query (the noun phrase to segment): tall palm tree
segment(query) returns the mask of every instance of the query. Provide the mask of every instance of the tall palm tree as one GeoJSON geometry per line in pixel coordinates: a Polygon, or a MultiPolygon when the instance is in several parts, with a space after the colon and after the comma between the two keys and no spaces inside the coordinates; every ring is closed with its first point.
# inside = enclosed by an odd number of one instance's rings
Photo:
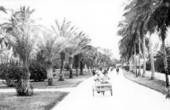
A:
{"type": "Polygon", "coordinates": [[[46,68],[47,71],[48,85],[53,85],[53,62],[59,57],[60,53],[64,50],[66,43],[66,39],[60,36],[56,36],[56,34],[55,34],[51,31],[44,31],[43,33],[43,37],[40,42],[38,46],[40,51],[42,51],[43,56],[45,60],[46,68]]]}
{"type": "MultiPolygon", "coordinates": [[[[64,42],[67,42],[68,44],[66,45],[69,45],[69,41],[70,42],[72,41],[72,37],[77,29],[76,27],[71,25],[71,22],[66,20],[67,19],[64,19],[61,24],[60,24],[58,20],[55,20],[55,26],[52,26],[53,29],[56,35],[64,38],[68,40],[64,42]]],[[[64,74],[63,72],[64,62],[66,55],[66,51],[63,50],[60,54],[61,66],[60,68],[59,81],[64,81],[64,74]]]]}
{"type": "Polygon", "coordinates": [[[155,5],[154,3],[155,7],[153,11],[148,19],[147,26],[147,28],[150,33],[154,33],[156,29],[159,33],[159,35],[161,39],[162,43],[164,58],[164,63],[165,75],[166,85],[168,88],[169,84],[168,71],[167,67],[168,69],[167,57],[165,49],[165,40],[167,31],[167,27],[169,27],[170,25],[170,1],[166,0],[161,0],[161,1],[156,3],[155,5]]]}
{"type": "Polygon", "coordinates": [[[120,26],[120,30],[118,32],[119,36],[120,35],[124,37],[120,40],[119,45],[120,54],[123,55],[120,57],[124,58],[123,57],[128,60],[134,56],[134,61],[135,65],[134,67],[134,71],[136,74],[137,77],[137,63],[136,56],[138,51],[139,54],[139,50],[137,50],[137,45],[139,41],[139,36],[137,30],[137,28],[133,28],[136,26],[134,26],[135,20],[127,21],[125,20],[121,26],[119,25],[120,26]],[[123,30],[125,31],[122,31],[123,30]]]}
{"type": "Polygon", "coordinates": [[[96,47],[89,45],[87,45],[83,52],[82,56],[84,60],[84,63],[88,65],[91,69],[94,69],[95,68],[96,60],[97,58],[98,60],[97,56],[98,52],[96,47]]]}
{"type": "MultiPolygon", "coordinates": [[[[148,0],[144,2],[137,2],[139,3],[139,7],[144,10],[147,9],[145,12],[147,12],[147,18],[145,22],[146,28],[146,30],[150,32],[151,34],[155,32],[155,30],[159,30],[157,31],[160,32],[159,36],[160,36],[162,40],[162,44],[164,48],[165,47],[164,44],[165,46],[165,41],[167,28],[169,25],[169,19],[170,1],[168,0],[148,0]],[[147,8],[148,7],[150,8],[147,8]]],[[[164,51],[164,64],[166,73],[165,76],[166,82],[166,86],[169,86],[168,72],[167,67],[168,67],[167,64],[167,60],[166,53],[165,49],[163,49],[164,51]]],[[[133,7],[133,3],[129,5],[129,7],[133,7]]],[[[134,9],[136,10],[135,7],[134,9]]]]}
{"type": "MultiPolygon", "coordinates": [[[[136,29],[134,28],[140,28],[138,29],[140,37],[143,39],[143,46],[144,62],[145,62],[145,36],[144,35],[146,34],[147,30],[145,27],[145,25],[148,23],[146,22],[150,16],[156,5],[153,4],[158,4],[156,3],[160,1],[150,0],[134,0],[126,6],[125,10],[127,10],[124,15],[125,16],[127,21],[134,21],[132,22],[134,26],[131,26],[135,29],[131,29],[134,30],[136,29]]],[[[145,63],[144,64],[144,71],[143,76],[145,73],[146,63],[145,63]]],[[[154,68],[152,68],[152,74],[154,74],[154,68]]],[[[151,53],[151,57],[153,57],[152,55],[151,53]]],[[[153,60],[152,63],[154,63],[153,60]]],[[[150,65],[155,65],[153,64],[152,64],[150,65]]]]}
{"type": "Polygon", "coordinates": [[[15,11],[11,16],[11,21],[10,19],[9,23],[5,23],[6,28],[7,38],[9,43],[12,47],[15,54],[16,53],[19,57],[21,62],[22,62],[24,70],[25,70],[23,74],[21,76],[16,87],[18,95],[32,95],[32,92],[33,94],[30,84],[30,80],[29,63],[31,58],[35,56],[35,43],[36,39],[34,35],[35,29],[34,25],[33,27],[33,21],[30,16],[34,11],[29,9],[31,8],[23,6],[25,7],[21,7],[19,11],[15,11]]]}
{"type": "MultiPolygon", "coordinates": [[[[74,77],[72,75],[72,69],[73,59],[75,55],[82,53],[82,52],[86,46],[90,43],[91,39],[88,38],[87,35],[86,35],[82,32],[79,33],[74,36],[72,36],[72,39],[70,43],[68,44],[70,44],[67,49],[67,53],[69,57],[69,64],[70,74],[70,78],[74,77]]],[[[76,74],[78,74],[77,72],[76,74]]]]}

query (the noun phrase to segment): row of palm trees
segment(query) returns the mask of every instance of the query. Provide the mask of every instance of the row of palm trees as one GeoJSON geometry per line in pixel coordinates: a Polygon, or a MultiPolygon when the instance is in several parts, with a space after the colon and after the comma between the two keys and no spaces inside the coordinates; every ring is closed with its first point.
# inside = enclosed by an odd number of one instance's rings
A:
{"type": "MultiPolygon", "coordinates": [[[[69,22],[64,19],[62,25],[60,25],[57,20],[56,23],[56,28],[52,25],[52,29],[48,29],[43,26],[35,24],[33,19],[31,19],[31,16],[34,11],[29,8],[25,7],[21,7],[20,9],[16,11],[12,11],[11,14],[10,20],[0,25],[4,35],[4,40],[5,38],[7,42],[12,48],[13,52],[16,57],[19,57],[20,63],[22,63],[24,70],[25,68],[25,73],[21,78],[18,84],[18,86],[19,84],[21,89],[18,89],[18,93],[27,94],[29,94],[30,89],[30,85],[29,78],[30,80],[29,65],[30,61],[36,57],[37,53],[40,53],[44,59],[44,63],[47,71],[48,85],[52,85],[53,81],[53,62],[59,57],[61,57],[61,60],[64,60],[63,55],[65,54],[59,54],[61,53],[65,53],[65,51],[67,51],[69,58],[70,78],[72,78],[72,60],[74,56],[74,55],[79,54],[84,47],[91,41],[87,36],[87,35],[82,32],[78,32],[77,28],[73,26],[71,26],[71,22],[69,22]]],[[[61,70],[60,80],[64,79],[61,70]]],[[[8,11],[4,9],[6,8],[1,7],[2,11],[6,12],[8,11]]]]}
{"type": "MultiPolygon", "coordinates": [[[[170,24],[170,1],[168,0],[132,0],[125,8],[125,12],[123,16],[126,18],[124,20],[120,22],[119,27],[118,34],[123,37],[120,41],[119,46],[121,57],[127,60],[127,61],[133,58],[134,58],[135,62],[137,62],[136,55],[138,55],[140,59],[142,56],[144,60],[143,70],[144,69],[142,76],[146,75],[145,74],[146,68],[146,55],[147,45],[145,44],[148,44],[150,57],[151,61],[151,68],[152,70],[151,79],[154,79],[154,61],[152,45],[151,36],[153,33],[157,33],[157,34],[160,38],[162,42],[163,51],[164,59],[164,65],[165,73],[166,87],[170,86],[169,85],[168,72],[167,66],[168,67],[166,51],[165,50],[165,41],[167,34],[168,28],[170,24]],[[146,35],[149,35],[149,38],[146,37],[146,35]]],[[[137,71],[136,74],[137,76],[137,71]]]]}
{"type": "MultiPolygon", "coordinates": [[[[20,79],[17,85],[17,93],[20,95],[30,95],[31,90],[30,79],[29,65],[31,60],[39,58],[41,61],[41,63],[45,65],[47,73],[48,85],[53,85],[53,68],[54,62],[61,61],[60,68],[59,80],[62,81],[64,80],[64,75],[63,70],[66,58],[67,58],[69,64],[70,78],[73,78],[73,72],[72,74],[73,64],[74,59],[75,60],[82,65],[80,65],[81,68],[84,61],[92,67],[97,64],[99,65],[107,62],[107,63],[111,62],[110,57],[107,52],[102,53],[97,50],[99,49],[90,45],[91,40],[83,31],[79,31],[77,27],[73,26],[71,22],[64,19],[61,24],[55,19],[55,25],[49,29],[42,25],[36,24],[35,20],[31,18],[31,16],[35,10],[29,8],[24,6],[18,10],[6,9],[4,7],[0,7],[0,10],[6,14],[10,14],[10,18],[6,21],[0,24],[1,34],[1,45],[4,41],[7,47],[11,49],[14,57],[19,59],[19,61],[24,69],[25,70],[20,79]]],[[[76,68],[76,76],[78,76],[78,70],[79,64],[76,68]]],[[[83,74],[82,69],[81,70],[81,74],[83,74]]]]}

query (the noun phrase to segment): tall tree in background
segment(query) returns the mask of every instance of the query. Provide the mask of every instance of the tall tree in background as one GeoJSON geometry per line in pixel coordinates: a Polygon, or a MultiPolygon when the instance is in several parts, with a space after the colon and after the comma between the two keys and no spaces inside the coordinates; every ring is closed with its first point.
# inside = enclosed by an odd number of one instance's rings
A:
{"type": "MultiPolygon", "coordinates": [[[[82,53],[83,49],[89,44],[91,40],[82,32],[78,32],[80,33],[74,35],[73,37],[72,35],[72,39],[70,43],[69,44],[68,48],[67,49],[67,53],[69,57],[69,64],[70,74],[70,78],[74,77],[72,75],[72,73],[73,59],[75,55],[82,53]]],[[[77,72],[76,74],[78,74],[77,72]]]]}
{"type": "MultiPolygon", "coordinates": [[[[58,20],[55,20],[55,26],[52,26],[53,29],[56,35],[64,38],[68,40],[65,41],[65,43],[67,45],[70,45],[70,41],[71,43],[73,39],[73,36],[75,33],[77,29],[76,27],[71,25],[71,22],[66,20],[67,19],[64,19],[61,24],[60,24],[58,20]]],[[[60,68],[59,80],[62,81],[64,81],[64,75],[63,70],[64,66],[64,62],[66,58],[66,53],[65,48],[60,54],[61,65],[60,68]]],[[[65,46],[67,47],[69,46],[67,46],[65,46]]]]}
{"type": "Polygon", "coordinates": [[[58,58],[60,54],[65,48],[66,43],[66,39],[62,37],[58,36],[56,36],[56,34],[51,31],[47,31],[45,32],[44,30],[43,35],[43,37],[41,42],[39,44],[39,50],[42,51],[43,57],[45,60],[46,69],[47,71],[48,85],[53,85],[53,62],[58,58]]]}

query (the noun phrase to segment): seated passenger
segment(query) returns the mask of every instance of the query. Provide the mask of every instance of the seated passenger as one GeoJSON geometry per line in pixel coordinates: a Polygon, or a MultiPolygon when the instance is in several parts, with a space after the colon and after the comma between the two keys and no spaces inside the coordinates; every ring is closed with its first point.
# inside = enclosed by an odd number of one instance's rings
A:
{"type": "Polygon", "coordinates": [[[102,80],[102,79],[101,75],[98,71],[94,77],[94,81],[101,82],[102,80]]]}
{"type": "Polygon", "coordinates": [[[109,83],[110,79],[108,75],[108,71],[106,69],[103,74],[102,81],[102,83],[109,83]]]}

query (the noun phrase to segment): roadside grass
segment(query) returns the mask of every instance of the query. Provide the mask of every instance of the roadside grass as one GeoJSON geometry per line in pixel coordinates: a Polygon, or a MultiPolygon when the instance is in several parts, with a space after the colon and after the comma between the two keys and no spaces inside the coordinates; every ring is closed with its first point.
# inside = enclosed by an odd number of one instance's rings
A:
{"type": "Polygon", "coordinates": [[[135,74],[134,74],[131,72],[124,70],[123,69],[124,75],[125,77],[130,80],[142,85],[157,91],[163,93],[161,94],[166,94],[167,93],[165,87],[165,81],[160,80],[156,79],[153,80],[152,81],[150,77],[146,77],[145,75],[145,77],[141,77],[141,76],[136,77],[135,74]]]}
{"type": "MultiPolygon", "coordinates": [[[[34,92],[34,95],[32,96],[20,97],[22,96],[17,96],[15,92],[13,93],[0,93],[0,110],[50,110],[53,106],[58,104],[68,93],[69,92],[61,92],[51,91],[49,92],[34,92]]],[[[88,72],[84,72],[84,74],[82,75],[78,75],[78,77],[75,76],[75,71],[73,71],[73,77],[71,80],[69,77],[69,71],[64,71],[65,76],[64,79],[66,80],[62,81],[58,81],[59,71],[58,69],[55,73],[56,74],[54,78],[53,86],[48,86],[47,80],[40,82],[35,82],[31,81],[31,83],[35,89],[60,88],[76,87],[79,84],[85,79],[91,77],[92,75],[92,74],[88,72]]],[[[0,83],[0,89],[4,89],[15,88],[13,87],[7,87],[1,80],[0,83]]]]}
{"type": "Polygon", "coordinates": [[[55,105],[61,101],[68,93],[66,92],[37,92],[32,96],[24,96],[26,97],[17,96],[16,93],[0,93],[0,110],[49,110],[55,105]]]}
{"type": "MultiPolygon", "coordinates": [[[[78,77],[76,77],[75,72],[75,70],[73,70],[73,78],[70,79],[69,76],[69,71],[63,71],[64,73],[64,81],[59,81],[59,76],[58,78],[59,74],[59,70],[57,70],[53,73],[55,74],[53,81],[53,86],[48,86],[48,84],[47,80],[39,82],[30,81],[32,82],[30,82],[33,87],[39,89],[54,88],[62,88],[71,87],[75,87],[80,84],[83,80],[92,76],[92,74],[88,72],[85,72],[85,70],[83,75],[78,75],[78,77]]],[[[4,89],[13,88],[15,87],[7,87],[1,80],[0,83],[0,89],[4,89]]]]}
{"type": "Polygon", "coordinates": [[[83,80],[92,76],[92,74],[88,72],[84,72],[84,74],[82,75],[78,75],[76,78],[75,71],[73,71],[73,78],[70,79],[69,76],[69,71],[64,71],[64,81],[59,81],[59,76],[58,78],[59,74],[59,70],[58,69],[55,73],[56,75],[54,77],[53,82],[53,86],[48,86],[48,84],[47,80],[40,82],[31,82],[32,86],[35,88],[43,89],[48,88],[62,88],[75,87],[80,84],[83,80]]]}

